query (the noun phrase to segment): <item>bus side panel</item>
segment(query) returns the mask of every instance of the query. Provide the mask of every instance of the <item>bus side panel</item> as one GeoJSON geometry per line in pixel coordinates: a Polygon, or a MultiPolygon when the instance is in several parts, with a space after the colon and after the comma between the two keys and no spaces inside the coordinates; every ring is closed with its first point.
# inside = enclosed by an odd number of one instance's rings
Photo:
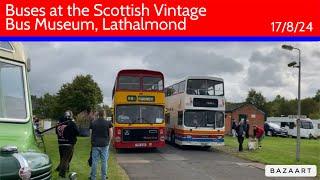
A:
{"type": "Polygon", "coordinates": [[[178,127],[178,111],[183,111],[184,107],[184,100],[182,100],[184,96],[183,94],[177,94],[177,95],[166,97],[166,104],[165,106],[167,110],[167,114],[169,119],[166,122],[166,140],[170,141],[171,136],[175,133],[174,129],[176,128],[174,127],[178,127]]]}

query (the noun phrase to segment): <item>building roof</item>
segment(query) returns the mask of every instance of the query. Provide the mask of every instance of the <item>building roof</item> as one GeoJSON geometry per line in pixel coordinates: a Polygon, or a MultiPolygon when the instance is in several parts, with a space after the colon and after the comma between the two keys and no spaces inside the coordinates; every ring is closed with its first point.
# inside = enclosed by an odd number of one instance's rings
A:
{"type": "Polygon", "coordinates": [[[259,109],[254,105],[250,103],[244,102],[240,102],[242,103],[226,103],[226,112],[232,112],[242,107],[247,105],[252,106],[259,111],[264,114],[266,114],[261,110],[259,109]]]}

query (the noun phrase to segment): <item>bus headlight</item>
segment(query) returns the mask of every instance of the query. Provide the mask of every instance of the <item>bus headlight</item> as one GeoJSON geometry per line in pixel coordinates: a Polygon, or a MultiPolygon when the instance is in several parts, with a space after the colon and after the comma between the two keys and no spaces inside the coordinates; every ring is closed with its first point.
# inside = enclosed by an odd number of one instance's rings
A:
{"type": "Polygon", "coordinates": [[[21,169],[20,167],[19,173],[19,177],[23,180],[29,180],[31,176],[31,168],[27,167],[22,167],[21,169]]]}
{"type": "Polygon", "coordinates": [[[120,142],[121,140],[122,139],[118,136],[115,137],[115,142],[120,142]]]}
{"type": "Polygon", "coordinates": [[[165,136],[160,136],[160,141],[165,141],[165,136]]]}
{"type": "Polygon", "coordinates": [[[121,129],[118,129],[117,132],[118,135],[121,135],[121,129]]]}

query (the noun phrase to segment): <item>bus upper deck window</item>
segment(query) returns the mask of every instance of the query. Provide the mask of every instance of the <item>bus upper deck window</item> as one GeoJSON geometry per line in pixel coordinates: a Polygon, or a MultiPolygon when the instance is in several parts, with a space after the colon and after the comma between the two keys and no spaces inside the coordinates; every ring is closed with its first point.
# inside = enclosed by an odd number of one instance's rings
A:
{"type": "Polygon", "coordinates": [[[219,96],[223,96],[224,94],[223,86],[223,82],[219,81],[212,80],[206,79],[189,79],[187,83],[187,93],[189,94],[198,95],[202,95],[219,96]]]}
{"type": "Polygon", "coordinates": [[[158,90],[162,91],[163,89],[163,82],[162,78],[158,77],[143,77],[143,90],[158,90]]]}
{"type": "Polygon", "coordinates": [[[140,79],[139,77],[129,76],[120,76],[119,79],[118,87],[119,89],[128,90],[139,90],[140,88],[140,79]]]}
{"type": "Polygon", "coordinates": [[[183,81],[179,83],[179,93],[183,93],[185,90],[185,81],[183,81]]]}

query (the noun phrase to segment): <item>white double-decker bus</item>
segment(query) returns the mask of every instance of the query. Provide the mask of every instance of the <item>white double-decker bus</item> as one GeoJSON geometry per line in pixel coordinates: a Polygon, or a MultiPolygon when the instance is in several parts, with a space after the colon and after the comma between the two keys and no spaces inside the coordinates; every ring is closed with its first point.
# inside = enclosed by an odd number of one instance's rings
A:
{"type": "Polygon", "coordinates": [[[166,99],[166,140],[174,144],[182,145],[190,145],[208,147],[219,145],[224,145],[224,126],[225,108],[224,85],[223,79],[215,77],[205,76],[187,76],[187,77],[170,86],[165,89],[166,99]]]}

